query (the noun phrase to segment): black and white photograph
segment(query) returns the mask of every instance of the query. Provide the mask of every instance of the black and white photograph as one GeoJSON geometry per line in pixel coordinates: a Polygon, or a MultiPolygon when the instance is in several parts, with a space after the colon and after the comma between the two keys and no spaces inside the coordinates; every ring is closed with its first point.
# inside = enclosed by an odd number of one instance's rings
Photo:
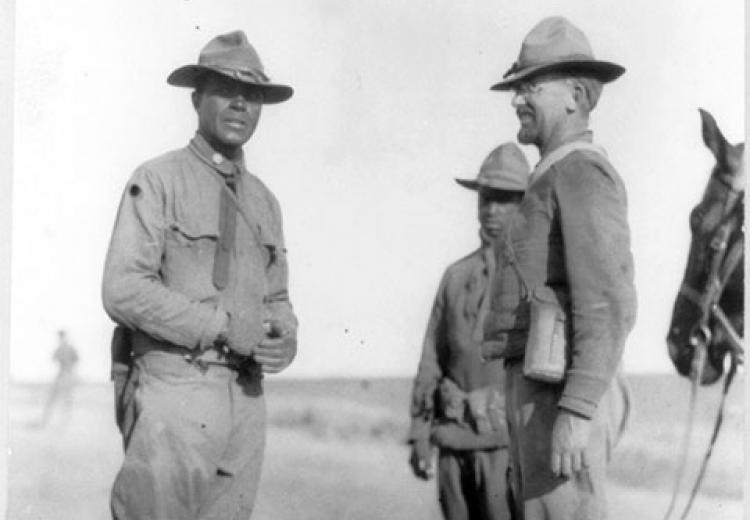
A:
{"type": "Polygon", "coordinates": [[[438,0],[164,0],[160,1],[5,0],[1,10],[0,84],[2,177],[0,271],[5,298],[0,306],[5,460],[0,475],[0,518],[15,520],[563,520],[697,519],[740,520],[745,516],[744,242],[746,9],[744,1],[438,0]]]}

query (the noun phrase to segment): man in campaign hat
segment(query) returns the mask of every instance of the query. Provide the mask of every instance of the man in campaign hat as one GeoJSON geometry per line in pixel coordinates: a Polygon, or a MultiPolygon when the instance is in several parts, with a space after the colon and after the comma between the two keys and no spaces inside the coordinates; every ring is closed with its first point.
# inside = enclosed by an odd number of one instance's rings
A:
{"type": "Polygon", "coordinates": [[[259,58],[243,32],[236,31],[213,38],[202,50],[197,64],[178,68],[166,80],[172,85],[192,88],[192,103],[198,117],[198,129],[188,146],[151,159],[136,169],[124,189],[106,260],[103,282],[103,300],[106,311],[118,325],[113,341],[113,376],[116,382],[117,416],[125,447],[124,461],[113,486],[111,502],[112,516],[119,520],[168,519],[249,519],[258,485],[265,441],[265,410],[261,374],[279,372],[288,366],[295,356],[297,323],[287,293],[287,265],[279,203],[265,185],[246,168],[242,147],[254,133],[263,105],[289,100],[293,88],[270,81],[259,58]]]}
{"type": "Polygon", "coordinates": [[[533,172],[510,238],[518,276],[502,278],[493,289],[502,296],[517,295],[516,300],[494,305],[485,324],[485,356],[505,359],[510,447],[518,516],[527,520],[589,520],[605,518],[606,508],[603,486],[609,453],[624,425],[627,406],[625,387],[618,373],[625,340],[634,323],[636,306],[625,185],[600,146],[593,145],[588,116],[597,104],[604,84],[619,78],[625,68],[610,62],[596,59],[584,33],[563,17],[550,17],[539,22],[524,39],[518,59],[492,90],[512,92],[512,105],[520,121],[519,142],[537,146],[541,159],[533,172]]]}
{"type": "Polygon", "coordinates": [[[504,408],[503,368],[500,361],[483,362],[480,350],[483,331],[482,323],[490,307],[489,290],[494,276],[510,276],[505,272],[496,272],[492,245],[501,247],[510,222],[516,213],[528,180],[529,166],[521,150],[513,143],[506,143],[493,150],[483,163],[476,179],[455,179],[459,184],[477,192],[481,247],[448,268],[441,281],[424,338],[421,358],[413,387],[411,410],[412,424],[410,434],[412,449],[410,463],[416,476],[427,479],[432,475],[432,446],[438,447],[437,475],[439,500],[445,520],[510,520],[510,502],[507,498],[508,436],[504,408]]]}

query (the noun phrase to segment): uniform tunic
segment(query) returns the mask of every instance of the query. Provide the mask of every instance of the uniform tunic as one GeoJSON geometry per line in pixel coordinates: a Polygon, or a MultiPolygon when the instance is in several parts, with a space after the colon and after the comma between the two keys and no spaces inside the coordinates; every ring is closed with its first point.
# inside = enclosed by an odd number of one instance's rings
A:
{"type": "MultiPolygon", "coordinates": [[[[520,218],[513,227],[512,242],[520,270],[526,279],[532,297],[543,295],[541,288],[551,288],[562,302],[569,302],[566,310],[571,329],[569,337],[569,362],[563,383],[557,384],[537,382],[522,375],[522,364],[529,323],[528,306],[522,301],[508,302],[510,292],[506,279],[498,279],[493,290],[494,311],[485,324],[486,339],[508,338],[505,352],[508,381],[506,397],[511,436],[511,452],[520,502],[519,507],[527,519],[598,519],[604,517],[604,483],[606,463],[614,438],[622,425],[622,414],[613,413],[612,406],[622,411],[625,403],[623,381],[617,376],[626,337],[634,323],[636,306],[625,187],[620,177],[603,155],[589,151],[576,150],[559,160],[532,182],[521,203],[520,218]],[[587,451],[591,466],[570,479],[555,477],[550,470],[551,429],[560,407],[592,420],[592,435],[587,451]],[[494,304],[504,298],[504,306],[494,304]]],[[[574,140],[591,141],[591,134],[587,132],[574,140]]]]}
{"type": "Polygon", "coordinates": [[[482,362],[480,355],[480,343],[472,339],[482,298],[487,297],[488,275],[483,257],[487,249],[482,248],[453,264],[446,271],[440,283],[425,335],[420,363],[414,383],[411,408],[412,420],[410,439],[414,442],[431,436],[439,446],[437,475],[439,498],[444,517],[449,520],[479,519],[494,520],[511,518],[506,496],[507,446],[507,431],[504,412],[504,372],[500,361],[482,362]],[[499,414],[500,429],[480,435],[470,423],[444,417],[438,397],[440,383],[447,379],[463,393],[487,387],[497,393],[500,404],[499,414]],[[452,433],[459,433],[461,446],[442,440],[440,428],[445,426],[456,428],[452,433]]]}
{"type": "Polygon", "coordinates": [[[231,316],[240,310],[248,312],[251,335],[257,342],[263,338],[263,319],[276,318],[289,330],[297,329],[287,291],[287,269],[279,205],[268,189],[244,167],[243,161],[231,162],[216,153],[198,133],[187,147],[166,154],[141,165],[130,178],[120,205],[106,261],[103,284],[103,299],[106,311],[120,325],[130,330],[131,346],[136,355],[127,395],[120,396],[125,416],[134,420],[121,426],[125,443],[125,460],[113,487],[111,502],[114,517],[120,520],[238,518],[249,518],[258,482],[265,438],[265,408],[259,370],[243,374],[219,365],[203,370],[183,359],[185,354],[194,354],[205,361],[218,360],[222,354],[210,347],[231,316]],[[236,174],[236,196],[253,229],[238,214],[235,243],[228,269],[228,284],[219,291],[213,281],[214,261],[220,228],[220,197],[225,175],[236,174]]]}

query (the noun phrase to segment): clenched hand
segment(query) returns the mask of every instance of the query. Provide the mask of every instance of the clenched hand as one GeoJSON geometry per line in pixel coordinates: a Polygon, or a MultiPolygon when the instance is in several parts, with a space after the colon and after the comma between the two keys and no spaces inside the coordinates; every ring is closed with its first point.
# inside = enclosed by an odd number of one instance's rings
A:
{"type": "Polygon", "coordinates": [[[253,352],[253,357],[256,362],[261,365],[263,372],[272,374],[280,372],[289,366],[296,355],[297,349],[297,342],[296,335],[292,332],[283,329],[279,322],[273,320],[268,323],[268,328],[266,337],[260,341],[253,352]]]}
{"type": "Polygon", "coordinates": [[[416,477],[426,480],[429,480],[434,474],[432,466],[432,447],[429,439],[420,439],[412,442],[412,447],[409,462],[413,472],[416,477]]]}

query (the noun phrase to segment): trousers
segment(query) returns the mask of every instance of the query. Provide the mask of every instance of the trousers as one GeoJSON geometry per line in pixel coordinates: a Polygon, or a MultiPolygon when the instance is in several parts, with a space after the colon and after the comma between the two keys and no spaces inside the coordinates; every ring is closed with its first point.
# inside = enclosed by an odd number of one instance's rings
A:
{"type": "Polygon", "coordinates": [[[248,520],[251,514],[259,482],[265,444],[266,413],[260,374],[241,374],[227,367],[213,365],[204,370],[173,353],[154,351],[137,357],[119,400],[117,414],[124,442],[124,460],[113,485],[110,498],[112,516],[116,520],[248,520]]]}
{"type": "Polygon", "coordinates": [[[445,520],[508,520],[512,519],[508,494],[509,490],[507,481],[508,457],[508,450],[504,448],[489,450],[453,450],[441,448],[439,452],[437,473],[439,502],[445,520]]]}
{"type": "Polygon", "coordinates": [[[618,375],[602,399],[592,420],[591,434],[586,452],[589,465],[569,478],[555,476],[551,470],[551,432],[559,410],[557,405],[564,385],[539,382],[523,376],[523,361],[511,361],[506,364],[506,411],[509,423],[511,468],[515,515],[522,520],[601,520],[606,518],[606,496],[605,492],[606,470],[611,453],[624,430],[630,411],[630,401],[628,388],[623,377],[618,375]]]}

